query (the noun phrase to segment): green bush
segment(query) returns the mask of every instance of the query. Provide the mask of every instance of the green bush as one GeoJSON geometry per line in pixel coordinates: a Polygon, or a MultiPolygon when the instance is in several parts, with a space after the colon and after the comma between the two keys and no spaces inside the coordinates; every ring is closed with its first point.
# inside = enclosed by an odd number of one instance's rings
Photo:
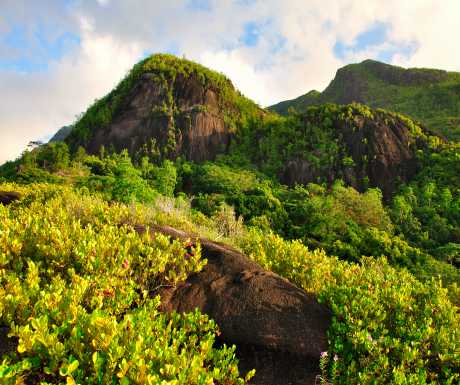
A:
{"type": "Polygon", "coordinates": [[[155,296],[159,286],[175,285],[192,273],[200,270],[206,261],[201,259],[199,246],[191,250],[181,243],[158,234],[154,237],[138,234],[130,227],[120,225],[130,209],[120,204],[110,205],[95,197],[77,194],[70,189],[41,185],[32,185],[27,188],[6,184],[2,188],[20,190],[25,198],[7,207],[0,206],[0,325],[9,325],[11,336],[19,339],[18,350],[0,358],[0,382],[7,385],[20,383],[115,384],[211,384],[215,383],[240,384],[246,382],[239,376],[233,348],[213,346],[218,328],[213,321],[197,312],[190,314],[163,314],[158,311],[158,300],[155,296]]]}
{"type": "Polygon", "coordinates": [[[161,166],[156,166],[149,162],[147,156],[141,159],[141,164],[140,168],[142,173],[143,178],[147,180],[156,191],[165,196],[173,196],[176,188],[177,182],[178,177],[176,168],[173,163],[167,159],[163,161],[161,166]]]}
{"type": "Polygon", "coordinates": [[[99,192],[108,200],[116,200],[124,203],[141,202],[152,202],[157,194],[149,185],[147,180],[142,177],[142,172],[133,165],[126,150],[119,154],[114,154],[108,157],[101,159],[93,156],[86,159],[85,163],[92,171],[95,175],[91,175],[78,181],[77,186],[82,187],[87,187],[90,191],[99,192]]]}
{"type": "Polygon", "coordinates": [[[405,238],[415,246],[425,250],[433,256],[442,261],[453,263],[460,268],[455,255],[455,244],[460,244],[460,184],[458,176],[460,172],[460,155],[459,144],[455,145],[446,145],[438,152],[424,155],[422,160],[425,166],[412,182],[402,187],[397,195],[393,199],[390,213],[398,232],[404,234],[405,238]]]}
{"type": "Polygon", "coordinates": [[[457,307],[449,301],[447,290],[435,279],[421,283],[410,274],[392,267],[383,259],[364,258],[360,264],[350,263],[326,256],[322,251],[310,251],[298,241],[285,241],[277,235],[253,231],[239,242],[242,249],[263,266],[285,277],[307,291],[317,293],[321,301],[330,307],[333,314],[332,325],[328,333],[330,344],[328,355],[336,358],[328,363],[329,378],[335,378],[334,384],[457,384],[460,380],[460,316],[457,307]]]}

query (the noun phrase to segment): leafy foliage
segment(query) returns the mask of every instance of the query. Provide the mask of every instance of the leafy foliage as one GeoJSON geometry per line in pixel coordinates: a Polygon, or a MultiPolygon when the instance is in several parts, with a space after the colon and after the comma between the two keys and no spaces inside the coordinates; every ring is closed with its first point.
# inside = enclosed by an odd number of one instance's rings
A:
{"type": "Polygon", "coordinates": [[[114,154],[100,159],[94,156],[88,158],[83,162],[97,175],[90,175],[89,177],[80,179],[77,185],[81,187],[86,187],[91,191],[98,191],[102,193],[107,200],[115,200],[126,203],[136,201],[151,202],[157,193],[150,187],[148,181],[142,177],[142,172],[133,166],[131,159],[126,150],[119,154],[114,154]]]}
{"type": "MultiPolygon", "coordinates": [[[[178,241],[171,241],[163,235],[139,235],[129,226],[119,226],[121,218],[126,214],[127,207],[122,205],[111,206],[91,196],[78,194],[67,188],[49,188],[44,185],[32,185],[21,191],[26,195],[21,202],[9,207],[0,206],[0,323],[10,325],[10,335],[19,338],[18,351],[4,358],[0,366],[0,377],[5,384],[16,384],[22,378],[43,383],[61,383],[65,378],[67,383],[102,384],[156,384],[166,381],[177,384],[244,383],[239,377],[233,349],[224,347],[218,349],[213,347],[215,335],[219,332],[215,323],[197,312],[183,315],[159,313],[156,288],[162,285],[174,285],[183,280],[192,272],[199,271],[206,262],[200,259],[200,246],[191,251],[178,241]]],[[[17,186],[2,186],[2,189],[13,188],[17,186]]]]}
{"type": "Polygon", "coordinates": [[[307,291],[318,293],[321,300],[329,305],[333,313],[333,321],[329,334],[330,342],[329,357],[337,357],[329,362],[330,377],[336,378],[334,384],[457,384],[460,378],[460,357],[458,353],[460,346],[459,312],[457,308],[449,301],[446,290],[435,279],[422,284],[408,273],[397,270],[389,266],[385,259],[364,258],[360,264],[348,263],[329,257],[321,250],[310,251],[299,241],[285,241],[278,236],[253,230],[241,243],[242,248],[263,266],[287,278],[307,291]]]}
{"type": "MultiPolygon", "coordinates": [[[[152,384],[159,378],[180,378],[179,382],[196,383],[181,370],[189,358],[197,365],[194,373],[219,373],[237,381],[235,364],[219,365],[219,361],[234,362],[232,350],[200,350],[206,340],[211,346],[216,330],[211,321],[199,315],[165,316],[157,311],[158,302],[150,298],[157,286],[182,280],[203,262],[184,258],[183,245],[160,236],[153,239],[136,235],[129,227],[112,225],[122,223],[168,223],[190,231],[189,224],[178,218],[184,214],[173,206],[167,207],[157,198],[154,208],[142,205],[130,207],[117,203],[108,204],[92,195],[75,194],[69,188],[46,186],[23,187],[7,185],[1,188],[18,190],[26,196],[22,201],[2,210],[2,243],[7,261],[1,263],[5,293],[1,320],[12,325],[12,334],[29,343],[27,349],[4,360],[1,373],[16,379],[22,374],[50,381],[49,367],[54,370],[52,375],[86,383],[100,383],[100,378],[115,378],[121,383],[124,374],[133,384],[147,381],[144,373],[150,373],[152,384]],[[57,353],[51,349],[57,340],[65,346],[60,360],[49,361],[57,353]],[[76,341],[72,330],[84,331],[79,340],[88,349],[82,352],[72,345],[76,341]],[[92,348],[100,333],[107,335],[110,342],[107,347],[92,348]],[[142,342],[132,340],[132,326],[146,332],[142,342]],[[152,344],[160,345],[170,353],[161,357],[153,355],[152,344]],[[149,340],[147,336],[163,336],[166,330],[166,339],[149,340]],[[175,341],[185,341],[187,347],[184,352],[175,341]],[[85,282],[83,294],[74,282],[85,282]],[[113,350],[122,348],[124,354],[113,356],[113,350]],[[50,305],[46,307],[41,296],[46,294],[50,305]],[[43,345],[43,335],[51,340],[43,345]],[[184,338],[181,333],[184,327],[187,332],[184,338]],[[176,273],[169,277],[170,268],[176,273]]],[[[447,292],[438,281],[429,279],[423,284],[406,272],[390,267],[384,259],[360,259],[360,264],[341,261],[320,250],[310,251],[299,241],[286,241],[267,230],[246,230],[226,207],[215,212],[212,222],[195,214],[186,214],[195,227],[191,230],[206,235],[203,226],[217,230],[206,233],[216,240],[224,236],[265,267],[282,275],[307,291],[317,293],[334,312],[334,321],[329,333],[331,342],[329,355],[338,357],[337,361],[329,360],[327,369],[337,384],[356,383],[455,383],[458,379],[458,349],[459,345],[458,310],[448,299],[447,292]]],[[[298,188],[297,194],[310,194],[334,202],[336,217],[343,210],[351,210],[348,215],[378,237],[391,230],[391,223],[382,208],[378,193],[370,191],[368,197],[362,197],[357,192],[338,184],[331,196],[323,187],[311,185],[305,190],[298,188]],[[375,216],[359,205],[366,201],[381,218],[376,222],[375,216]],[[352,204],[346,194],[360,201],[352,204]]],[[[368,240],[365,244],[374,251],[376,247],[368,240]]],[[[331,220],[328,213],[323,220],[331,220]]]]}
{"type": "Polygon", "coordinates": [[[460,182],[458,176],[460,172],[460,146],[456,144],[448,144],[438,153],[429,154],[424,156],[424,167],[418,176],[409,184],[402,187],[400,193],[394,197],[391,215],[399,231],[405,235],[413,244],[428,251],[439,259],[446,261],[460,267],[460,182]]]}

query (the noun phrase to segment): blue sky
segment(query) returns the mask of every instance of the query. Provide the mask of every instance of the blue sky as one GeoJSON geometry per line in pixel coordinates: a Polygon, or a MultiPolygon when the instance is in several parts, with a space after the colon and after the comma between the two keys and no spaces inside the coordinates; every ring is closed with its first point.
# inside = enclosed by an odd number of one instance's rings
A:
{"type": "Polygon", "coordinates": [[[401,55],[408,58],[411,56],[416,49],[416,44],[413,42],[406,42],[395,45],[388,42],[388,34],[392,27],[390,23],[376,22],[357,35],[353,41],[349,44],[338,39],[335,44],[333,50],[336,57],[342,60],[347,60],[347,58],[354,55],[358,55],[363,53],[370,52],[369,58],[389,63],[391,63],[395,55],[401,55]]]}
{"type": "Polygon", "coordinates": [[[3,95],[9,95],[0,105],[0,162],[18,156],[29,140],[48,137],[63,125],[69,124],[96,99],[108,92],[136,62],[150,53],[169,52],[194,60],[226,74],[242,92],[262,105],[267,105],[303,94],[312,89],[323,90],[340,66],[370,58],[404,66],[420,66],[460,70],[460,52],[457,41],[460,4],[459,0],[414,0],[410,2],[386,0],[383,8],[381,0],[228,0],[170,0],[166,1],[130,0],[1,0],[0,5],[0,85],[3,95]]]}
{"type": "MultiPolygon", "coordinates": [[[[21,24],[13,22],[7,23],[7,32],[0,36],[0,45],[14,53],[11,57],[0,57],[0,70],[24,72],[46,71],[50,62],[57,61],[74,49],[78,49],[81,40],[80,36],[72,31],[66,31],[58,30],[52,22],[48,23],[40,21],[32,31],[21,24]]],[[[387,62],[391,62],[394,56],[398,54],[410,56],[416,46],[410,43],[378,49],[387,42],[388,31],[392,28],[390,24],[376,22],[360,33],[349,44],[338,38],[333,47],[333,54],[338,59],[346,61],[351,57],[377,49],[370,58],[387,62]]],[[[252,20],[244,23],[242,33],[230,48],[240,45],[247,47],[256,47],[266,28],[270,23],[266,21],[252,20]]],[[[191,12],[212,12],[212,6],[209,0],[189,0],[185,5],[185,9],[191,12]]],[[[169,47],[164,50],[175,55],[182,55],[177,43],[171,42],[169,47]]],[[[286,40],[283,36],[279,35],[280,46],[286,40]]],[[[64,10],[69,2],[63,0],[64,10]]],[[[146,55],[151,51],[145,51],[146,55]]]]}
{"type": "Polygon", "coordinates": [[[30,35],[23,25],[16,24],[12,24],[9,31],[2,38],[0,44],[16,53],[10,57],[6,57],[0,58],[0,70],[6,70],[22,72],[46,71],[49,63],[60,59],[67,53],[78,46],[80,42],[80,36],[71,32],[64,32],[52,37],[46,30],[47,26],[42,26],[35,31],[30,35]]]}

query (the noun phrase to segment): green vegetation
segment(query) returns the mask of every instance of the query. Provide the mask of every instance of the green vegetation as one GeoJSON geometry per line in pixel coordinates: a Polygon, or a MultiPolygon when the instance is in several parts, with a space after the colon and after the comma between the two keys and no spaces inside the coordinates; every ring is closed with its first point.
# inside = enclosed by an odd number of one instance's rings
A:
{"type": "Polygon", "coordinates": [[[25,195],[21,203],[8,207],[0,206],[0,324],[10,325],[10,335],[19,338],[17,352],[1,359],[0,376],[2,384],[18,384],[23,379],[34,383],[101,384],[159,384],[162,380],[172,384],[244,383],[239,377],[233,349],[212,347],[218,328],[213,321],[198,313],[180,315],[175,313],[167,315],[158,311],[159,299],[154,297],[158,287],[177,284],[194,271],[199,271],[206,262],[200,258],[199,246],[191,252],[185,245],[162,236],[139,235],[129,226],[119,226],[123,218],[129,217],[129,208],[120,204],[110,205],[98,198],[63,187],[36,185],[24,188],[13,185],[2,185],[1,189],[16,189],[25,195]]]}
{"type": "MultiPolygon", "coordinates": [[[[20,191],[22,199],[6,207],[0,205],[0,327],[8,326],[10,336],[18,338],[18,349],[0,358],[0,382],[8,385],[28,383],[55,384],[245,384],[249,378],[241,378],[233,348],[215,342],[220,330],[213,320],[202,314],[165,314],[160,311],[159,287],[177,285],[206,264],[201,257],[199,244],[192,252],[186,244],[161,236],[139,235],[134,227],[163,224],[229,244],[241,250],[264,267],[283,276],[309,293],[313,293],[332,310],[333,320],[329,333],[330,348],[321,358],[322,378],[334,384],[458,384],[460,380],[460,144],[443,141],[406,116],[358,104],[313,106],[284,116],[264,112],[235,90],[228,79],[197,64],[168,55],[155,55],[137,64],[116,89],[93,105],[78,121],[66,142],[52,142],[27,151],[18,159],[0,166],[0,191],[20,191]],[[177,116],[173,98],[174,82],[182,77],[218,91],[218,104],[234,134],[229,151],[212,162],[197,164],[179,157],[172,161],[153,139],[135,154],[102,147],[98,155],[88,155],[83,146],[96,131],[104,128],[123,105],[133,85],[144,75],[165,87],[168,100],[151,113],[177,116]],[[392,193],[384,195],[369,178],[375,140],[371,133],[384,126],[392,130],[407,128],[407,147],[416,154],[417,172],[408,184],[396,179],[392,193]],[[286,186],[280,182],[291,165],[295,173],[299,166],[313,183],[286,186]]],[[[397,88],[428,91],[458,80],[455,74],[428,70],[406,71],[371,63],[350,68],[367,71],[397,88]]],[[[310,93],[309,99],[320,99],[326,94],[310,93]]],[[[176,132],[172,132],[167,147],[174,144],[176,132]]],[[[203,106],[192,107],[202,112],[203,106]]]]}
{"type": "MultiPolygon", "coordinates": [[[[367,175],[369,162],[375,154],[368,141],[375,139],[371,132],[386,126],[397,131],[400,126],[407,127],[412,147],[423,149],[427,147],[437,148],[440,144],[440,139],[428,133],[417,123],[402,115],[379,109],[375,110],[363,105],[354,103],[349,105],[340,105],[330,104],[308,107],[304,113],[292,113],[287,116],[267,115],[263,119],[253,120],[240,132],[230,151],[229,164],[255,164],[264,174],[274,177],[281,175],[289,162],[301,161],[307,165],[312,179],[320,183],[331,181],[330,174],[334,175],[334,179],[344,178],[352,170],[359,175],[367,175]]],[[[362,180],[355,180],[353,184],[362,188],[366,187],[362,180]]]]}
{"type": "Polygon", "coordinates": [[[439,259],[450,263],[459,268],[460,264],[460,196],[460,144],[448,144],[439,152],[425,155],[423,169],[411,183],[402,187],[400,193],[394,197],[390,213],[397,228],[413,245],[426,250],[439,259]]]}
{"type": "Polygon", "coordinates": [[[262,265],[287,278],[309,292],[317,293],[322,301],[330,306],[334,315],[332,326],[329,331],[330,347],[328,354],[327,370],[328,378],[333,379],[335,384],[455,384],[460,380],[459,365],[460,330],[458,326],[459,316],[458,309],[450,303],[446,292],[436,280],[421,283],[408,273],[390,267],[384,259],[364,258],[360,264],[348,263],[329,257],[322,251],[311,252],[299,241],[288,242],[275,235],[252,231],[250,236],[245,239],[242,248],[262,265]]]}
{"type": "MultiPolygon", "coordinates": [[[[14,384],[22,379],[44,383],[96,384],[101,383],[159,383],[163,380],[173,383],[244,383],[239,379],[233,349],[213,346],[217,328],[212,321],[197,313],[185,315],[160,313],[154,289],[161,285],[173,285],[203,266],[199,246],[191,255],[182,243],[158,235],[154,238],[136,234],[130,225],[165,223],[220,239],[216,229],[235,221],[229,213],[209,219],[191,213],[189,208],[175,210],[162,205],[160,196],[153,204],[130,206],[114,202],[110,204],[83,189],[79,192],[70,187],[43,184],[26,186],[3,184],[0,189],[20,191],[23,195],[22,200],[7,207],[0,207],[1,251],[0,324],[11,326],[10,335],[19,338],[18,351],[1,358],[0,377],[5,384],[14,384]]],[[[328,355],[335,358],[326,363],[327,375],[338,384],[371,383],[418,384],[455,384],[460,377],[458,349],[460,345],[459,312],[438,280],[419,282],[409,273],[390,267],[384,259],[365,258],[357,264],[330,257],[322,250],[309,251],[300,241],[286,241],[269,231],[242,228],[225,241],[241,249],[265,267],[282,275],[306,290],[317,294],[331,309],[334,315],[329,335],[331,343],[328,355]]]]}
{"type": "Polygon", "coordinates": [[[347,104],[354,101],[366,104],[374,108],[383,108],[405,114],[420,121],[425,125],[453,140],[460,140],[460,73],[443,71],[431,69],[406,69],[370,60],[361,63],[349,65],[339,70],[336,77],[322,93],[312,91],[295,99],[282,102],[269,108],[281,114],[287,114],[289,109],[304,111],[308,106],[329,103],[347,104]]]}
{"type": "MultiPolygon", "coordinates": [[[[431,217],[430,227],[433,235],[425,234],[426,240],[432,242],[439,236],[437,232],[441,223],[445,223],[445,229],[450,235],[450,243],[438,250],[429,247],[430,243],[425,244],[413,242],[414,229],[400,226],[398,220],[394,215],[401,212],[399,208],[393,208],[401,198],[397,196],[390,207],[384,206],[379,189],[369,189],[362,194],[350,187],[346,187],[339,180],[329,188],[323,185],[311,184],[290,189],[277,183],[254,171],[232,168],[224,164],[209,163],[202,165],[180,164],[179,171],[183,185],[178,185],[178,190],[186,190],[194,196],[192,206],[209,216],[215,216],[223,204],[234,206],[236,216],[242,216],[247,224],[257,227],[265,231],[273,231],[289,239],[300,239],[312,249],[321,248],[329,254],[351,261],[360,261],[363,256],[386,257],[391,265],[407,268],[423,281],[440,276],[446,285],[451,285],[450,294],[452,299],[460,303],[459,289],[460,277],[458,265],[452,257],[458,250],[458,203],[460,192],[455,190],[453,199],[454,205],[450,205],[436,217],[431,217]]],[[[417,210],[412,201],[407,210],[417,210]]],[[[401,220],[407,226],[409,222],[401,220]]]]}
{"type": "MultiPolygon", "coordinates": [[[[266,118],[266,125],[261,125],[254,129],[254,137],[262,136],[258,149],[249,134],[237,144],[230,154],[213,163],[195,164],[178,159],[175,163],[165,159],[160,165],[151,162],[146,155],[134,163],[125,150],[119,154],[102,151],[99,156],[89,155],[81,148],[71,158],[65,144],[61,142],[48,144],[26,153],[20,160],[4,165],[0,170],[0,176],[22,183],[37,181],[70,184],[100,195],[107,201],[155,203],[160,197],[189,196],[198,221],[202,213],[209,218],[229,217],[233,212],[238,220],[217,226],[222,236],[238,233],[241,221],[267,231],[272,231],[288,239],[299,239],[312,249],[320,248],[345,260],[359,262],[363,256],[386,257],[391,265],[407,269],[424,282],[438,276],[450,290],[450,297],[460,304],[460,276],[458,259],[460,244],[460,190],[457,176],[459,172],[459,146],[437,144],[433,150],[421,152],[420,157],[423,167],[417,177],[408,185],[402,185],[400,190],[385,206],[379,189],[371,188],[361,193],[337,180],[331,184],[311,184],[289,188],[278,183],[274,177],[279,171],[275,166],[295,157],[315,151],[310,160],[315,159],[327,171],[351,158],[356,167],[363,165],[359,159],[353,159],[334,138],[333,122],[340,119],[350,122],[349,130],[354,130],[357,118],[371,115],[375,119],[406,119],[396,115],[370,110],[362,106],[333,106],[312,107],[306,115],[266,118]],[[296,143],[288,153],[281,154],[287,137],[298,136],[301,131],[306,139],[296,143]],[[250,163],[265,160],[260,167],[265,173],[258,172],[250,163]],[[243,154],[248,153],[253,155],[252,160],[243,154]],[[285,134],[277,135],[284,128],[285,134]]],[[[412,123],[414,139],[430,142],[417,125],[412,123]]],[[[327,182],[326,178],[317,181],[327,182]]]]}

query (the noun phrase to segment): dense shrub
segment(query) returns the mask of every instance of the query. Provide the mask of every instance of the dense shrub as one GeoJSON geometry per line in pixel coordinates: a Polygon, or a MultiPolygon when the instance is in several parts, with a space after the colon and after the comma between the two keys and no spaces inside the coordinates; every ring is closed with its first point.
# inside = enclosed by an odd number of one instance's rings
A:
{"type": "Polygon", "coordinates": [[[332,309],[333,321],[329,332],[330,346],[328,355],[335,358],[329,361],[329,376],[336,379],[334,384],[457,384],[460,379],[460,317],[457,308],[449,301],[447,291],[434,279],[425,283],[418,282],[410,273],[394,269],[383,259],[364,258],[360,264],[350,263],[326,256],[322,251],[310,251],[298,241],[288,242],[273,234],[263,234],[254,230],[241,243],[241,247],[258,262],[288,279],[308,291],[318,293],[320,299],[332,309]]]}
{"type": "Polygon", "coordinates": [[[147,157],[143,157],[141,161],[140,169],[142,173],[143,178],[147,180],[152,187],[161,194],[167,196],[173,196],[176,188],[177,182],[177,172],[176,168],[173,163],[169,160],[164,160],[161,166],[155,166],[154,164],[150,163],[147,157]]]}
{"type": "Polygon", "coordinates": [[[79,195],[66,188],[55,188],[42,185],[20,190],[25,196],[23,200],[8,207],[0,206],[0,324],[10,326],[10,335],[19,339],[18,351],[3,357],[0,364],[0,382],[4,384],[17,384],[21,382],[83,384],[158,384],[164,381],[173,384],[245,383],[239,376],[233,349],[225,347],[214,348],[214,340],[218,330],[214,322],[199,313],[187,314],[163,314],[158,311],[158,301],[155,297],[156,289],[162,285],[174,285],[202,267],[206,261],[200,259],[200,246],[191,251],[178,241],[171,242],[167,237],[158,234],[154,237],[138,235],[131,227],[119,225],[129,209],[122,205],[111,206],[92,196],[79,195]]]}
{"type": "Polygon", "coordinates": [[[391,209],[391,216],[398,230],[411,242],[418,247],[424,249],[439,260],[454,264],[459,268],[460,228],[460,177],[460,154],[459,145],[445,145],[440,153],[425,154],[423,157],[424,167],[420,173],[411,183],[401,188],[399,194],[394,197],[391,209]]]}

